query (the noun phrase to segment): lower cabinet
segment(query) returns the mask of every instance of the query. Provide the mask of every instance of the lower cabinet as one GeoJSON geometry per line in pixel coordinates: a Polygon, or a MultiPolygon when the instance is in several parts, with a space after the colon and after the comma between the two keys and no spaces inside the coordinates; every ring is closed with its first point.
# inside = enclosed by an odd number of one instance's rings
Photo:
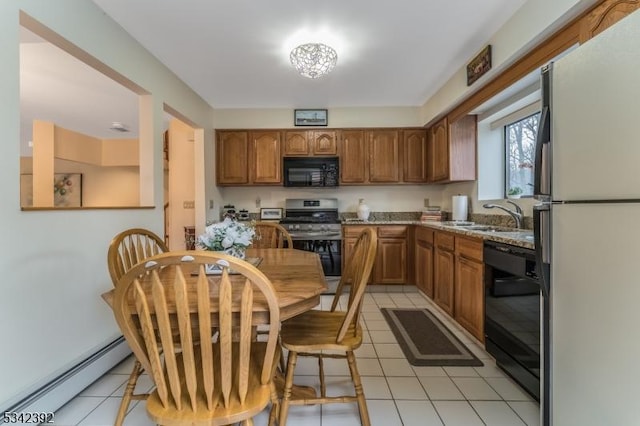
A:
{"type": "Polygon", "coordinates": [[[454,319],[480,341],[484,341],[484,265],[482,260],[483,250],[483,243],[481,239],[461,237],[456,237],[456,256],[455,287],[454,292],[455,296],[454,319]]]}
{"type": "Polygon", "coordinates": [[[416,227],[415,236],[415,278],[416,286],[432,300],[434,296],[433,279],[433,263],[434,251],[433,244],[434,232],[431,228],[421,227],[416,227]]]}
{"type": "Polygon", "coordinates": [[[454,315],[454,284],[455,270],[454,235],[444,232],[435,232],[434,239],[434,262],[433,276],[434,294],[433,299],[435,303],[452,316],[454,315]]]}
{"type": "Polygon", "coordinates": [[[482,239],[463,236],[443,231],[433,231],[433,245],[429,247],[428,240],[418,227],[416,234],[416,285],[439,306],[450,315],[462,326],[480,341],[484,341],[484,280],[483,243],[482,239]],[[432,270],[428,270],[430,249],[432,253],[432,270]],[[431,272],[432,282],[429,282],[428,276],[431,272]],[[429,293],[429,285],[431,285],[433,292],[429,293]]]}
{"type": "MultiPolygon", "coordinates": [[[[380,225],[378,226],[373,226],[376,230],[378,238],[378,244],[376,258],[371,275],[370,283],[375,284],[406,284],[408,280],[408,227],[404,225],[380,225]]],[[[345,226],[343,229],[343,261],[346,262],[349,258],[358,236],[366,226],[345,226]]]]}

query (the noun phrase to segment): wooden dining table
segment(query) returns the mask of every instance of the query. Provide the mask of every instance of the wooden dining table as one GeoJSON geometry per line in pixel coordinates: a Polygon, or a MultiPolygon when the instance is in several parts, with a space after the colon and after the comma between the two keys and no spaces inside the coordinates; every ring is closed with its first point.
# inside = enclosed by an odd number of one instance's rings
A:
{"type": "MultiPolygon", "coordinates": [[[[281,320],[285,320],[307,311],[318,305],[320,301],[320,296],[327,288],[326,282],[319,255],[315,253],[293,249],[253,249],[249,248],[246,253],[247,258],[259,258],[258,269],[263,272],[273,285],[279,303],[281,320]]],[[[112,307],[115,289],[102,294],[102,298],[112,307]]],[[[212,287],[218,280],[219,276],[211,275],[212,287]]],[[[216,293],[211,291],[212,298],[216,293]]]]}

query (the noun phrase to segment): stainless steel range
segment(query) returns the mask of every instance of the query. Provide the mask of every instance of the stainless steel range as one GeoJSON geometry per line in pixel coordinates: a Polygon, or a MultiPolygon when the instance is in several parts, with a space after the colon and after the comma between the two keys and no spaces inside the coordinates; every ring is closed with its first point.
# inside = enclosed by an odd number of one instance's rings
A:
{"type": "Polygon", "coordinates": [[[330,276],[339,276],[341,272],[341,226],[338,209],[338,201],[334,198],[323,198],[319,199],[286,199],[285,204],[285,216],[280,222],[289,232],[293,241],[294,248],[315,252],[320,255],[325,275],[330,276]]]}

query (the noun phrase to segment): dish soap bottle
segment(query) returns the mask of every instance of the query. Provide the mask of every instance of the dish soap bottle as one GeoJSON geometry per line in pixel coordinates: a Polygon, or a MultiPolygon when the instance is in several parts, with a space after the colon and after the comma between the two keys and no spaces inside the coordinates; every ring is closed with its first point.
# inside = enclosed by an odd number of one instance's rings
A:
{"type": "Polygon", "coordinates": [[[359,199],[359,204],[357,208],[357,213],[358,219],[362,220],[363,221],[367,221],[369,217],[370,212],[370,208],[365,204],[365,200],[363,199],[359,199]]]}

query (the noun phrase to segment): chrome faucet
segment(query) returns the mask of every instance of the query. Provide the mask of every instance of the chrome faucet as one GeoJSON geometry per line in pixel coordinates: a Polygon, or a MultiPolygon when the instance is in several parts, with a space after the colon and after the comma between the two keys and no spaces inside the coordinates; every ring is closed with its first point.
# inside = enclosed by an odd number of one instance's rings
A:
{"type": "Polygon", "coordinates": [[[503,206],[494,204],[484,204],[483,207],[489,209],[493,208],[497,208],[506,212],[512,216],[518,229],[522,228],[522,224],[524,217],[522,209],[515,203],[507,199],[506,202],[511,204],[515,207],[515,211],[507,208],[503,206]]]}

